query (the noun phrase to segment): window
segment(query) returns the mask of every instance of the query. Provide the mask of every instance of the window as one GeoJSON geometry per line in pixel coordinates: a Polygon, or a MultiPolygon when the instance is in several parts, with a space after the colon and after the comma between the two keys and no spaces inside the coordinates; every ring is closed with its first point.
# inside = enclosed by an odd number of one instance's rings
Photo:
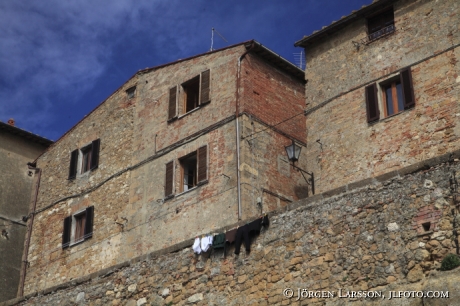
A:
{"type": "Polygon", "coordinates": [[[206,70],[199,75],[185,82],[179,86],[170,87],[169,97],[168,120],[171,120],[178,117],[178,111],[180,115],[187,113],[201,106],[210,102],[210,70],[206,70]]]}
{"type": "MultiPolygon", "coordinates": [[[[179,159],[180,173],[180,181],[179,192],[185,192],[207,181],[207,146],[203,146],[196,151],[189,154],[179,159]]],[[[174,193],[174,160],[166,164],[165,193],[165,197],[171,197],[174,193]]]]}
{"type": "Polygon", "coordinates": [[[394,18],[394,13],[392,8],[378,14],[367,19],[368,29],[368,41],[370,42],[377,39],[385,36],[394,32],[395,31],[394,18]]]}
{"type": "Polygon", "coordinates": [[[383,109],[383,118],[393,115],[413,107],[415,106],[415,102],[413,89],[412,78],[410,68],[401,71],[400,74],[390,78],[380,83],[375,83],[370,85],[365,88],[365,95],[367,115],[367,119],[369,123],[376,121],[380,119],[380,109],[383,109]]]}
{"type": "Polygon", "coordinates": [[[183,183],[181,186],[181,192],[186,191],[196,186],[197,184],[197,152],[194,152],[188,156],[184,157],[179,160],[180,161],[181,173],[181,180],[183,183]]]}
{"type": "Polygon", "coordinates": [[[126,90],[127,98],[130,99],[134,98],[135,96],[136,86],[134,86],[126,90]]]}
{"type": "Polygon", "coordinates": [[[64,226],[62,238],[62,248],[64,249],[72,245],[83,241],[88,239],[92,237],[93,231],[93,226],[94,206],[90,206],[83,210],[78,212],[71,216],[66,217],[64,220],[64,226]]]}
{"type": "Polygon", "coordinates": [[[100,139],[92,141],[92,143],[80,149],[77,149],[71,152],[69,172],[68,180],[76,179],[77,173],[82,174],[95,169],[98,167],[99,156],[100,144],[100,139]]]}

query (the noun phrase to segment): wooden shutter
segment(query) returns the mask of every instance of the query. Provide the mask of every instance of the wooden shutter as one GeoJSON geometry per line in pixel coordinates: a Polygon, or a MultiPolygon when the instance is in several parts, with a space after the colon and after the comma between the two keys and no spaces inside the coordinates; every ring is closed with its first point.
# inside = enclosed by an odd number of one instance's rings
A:
{"type": "Polygon", "coordinates": [[[207,178],[207,146],[202,146],[204,147],[200,147],[197,151],[197,159],[198,163],[197,168],[197,177],[198,183],[199,183],[206,180],[207,178]]]}
{"type": "Polygon", "coordinates": [[[168,119],[168,120],[173,118],[176,117],[177,109],[177,86],[174,87],[170,89],[169,98],[168,119]]]}
{"type": "Polygon", "coordinates": [[[87,207],[86,212],[86,216],[84,234],[84,239],[88,239],[92,237],[93,231],[93,226],[94,210],[94,206],[89,206],[91,207],[87,207]]]}
{"type": "Polygon", "coordinates": [[[207,70],[201,73],[200,84],[200,105],[203,104],[210,102],[210,70],[207,70]]]}
{"type": "Polygon", "coordinates": [[[77,170],[77,166],[79,150],[78,149],[73,151],[72,150],[71,154],[69,170],[69,174],[68,178],[69,180],[74,179],[76,178],[77,170]]]}
{"type": "Polygon", "coordinates": [[[369,123],[374,121],[379,120],[379,111],[377,93],[377,86],[375,82],[374,84],[370,85],[365,88],[366,107],[367,113],[367,119],[369,123]]]}
{"type": "Polygon", "coordinates": [[[100,139],[98,139],[92,142],[91,162],[90,169],[91,170],[97,169],[99,161],[100,143],[100,139]]]}
{"type": "Polygon", "coordinates": [[[413,86],[411,72],[410,68],[408,68],[400,72],[400,80],[402,85],[404,102],[404,109],[407,109],[415,106],[415,102],[413,86]]]}
{"type": "Polygon", "coordinates": [[[71,232],[71,224],[72,218],[71,216],[64,218],[64,225],[62,239],[62,249],[68,248],[70,244],[71,232]]]}
{"type": "Polygon", "coordinates": [[[169,196],[173,194],[173,189],[174,169],[174,162],[172,161],[166,164],[165,187],[165,197],[169,196]]]}

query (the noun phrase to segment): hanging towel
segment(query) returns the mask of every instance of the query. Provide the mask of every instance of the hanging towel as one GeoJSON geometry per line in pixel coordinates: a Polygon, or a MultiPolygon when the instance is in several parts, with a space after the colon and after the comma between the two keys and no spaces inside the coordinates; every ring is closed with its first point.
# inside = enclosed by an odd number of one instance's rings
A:
{"type": "Polygon", "coordinates": [[[192,247],[193,251],[197,254],[200,254],[201,252],[200,242],[200,238],[196,238],[192,247]]]}

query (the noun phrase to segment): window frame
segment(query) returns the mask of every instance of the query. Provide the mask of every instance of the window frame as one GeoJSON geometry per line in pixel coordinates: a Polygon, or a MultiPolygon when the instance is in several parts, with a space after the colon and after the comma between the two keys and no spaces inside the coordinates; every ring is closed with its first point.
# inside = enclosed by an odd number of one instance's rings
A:
{"type": "Polygon", "coordinates": [[[100,146],[100,139],[97,139],[79,149],[73,150],[70,155],[70,162],[68,180],[73,180],[81,176],[98,168],[99,164],[100,146]],[[85,164],[85,155],[87,159],[85,164]]]}
{"type": "Polygon", "coordinates": [[[135,98],[136,94],[136,86],[133,86],[129,88],[126,91],[126,93],[128,100],[135,98]]]}
{"type": "Polygon", "coordinates": [[[388,7],[381,11],[366,18],[366,23],[367,43],[370,43],[386,36],[395,32],[396,31],[394,13],[394,7],[388,7]],[[391,15],[391,18],[388,18],[388,21],[385,21],[385,15],[391,15]],[[374,26],[371,30],[372,22],[374,26]],[[379,19],[383,19],[377,22],[375,22],[379,19]],[[380,21],[381,25],[375,25],[379,23],[380,21]]]}
{"type": "Polygon", "coordinates": [[[178,158],[177,161],[180,182],[179,183],[178,193],[176,195],[175,183],[176,175],[175,170],[176,172],[176,161],[172,160],[165,164],[166,168],[165,175],[165,185],[164,183],[165,191],[165,200],[175,197],[177,195],[188,192],[195,189],[200,186],[208,182],[209,157],[208,150],[208,145],[204,145],[199,147],[198,149],[191,152],[178,158]],[[189,188],[185,191],[184,176],[184,163],[189,159],[195,157],[195,161],[194,165],[195,169],[194,176],[195,183],[189,188]]]}
{"type": "Polygon", "coordinates": [[[84,208],[65,218],[64,219],[64,223],[62,237],[62,249],[65,249],[81,243],[93,237],[93,233],[94,211],[94,206],[90,206],[84,208]]]}
{"type": "MultiPolygon", "coordinates": [[[[198,74],[184,82],[179,85],[175,85],[169,89],[168,106],[168,122],[171,122],[175,120],[183,117],[199,109],[203,106],[211,102],[210,94],[211,92],[211,69],[207,69],[198,74]],[[198,95],[196,103],[193,108],[187,108],[187,99],[188,95],[187,91],[189,91],[192,83],[195,83],[198,82],[198,95]]],[[[197,85],[193,85],[194,88],[197,85]]]]}
{"type": "Polygon", "coordinates": [[[381,81],[373,83],[365,87],[365,97],[367,120],[369,124],[394,116],[412,108],[415,107],[415,97],[410,66],[409,68],[405,68],[381,81]],[[397,96],[397,90],[392,89],[392,97],[393,107],[397,102],[402,102],[402,110],[397,104],[397,112],[394,107],[393,113],[389,114],[386,101],[387,97],[384,89],[391,85],[399,82],[401,85],[401,91],[400,95],[403,101],[399,101],[398,97],[395,103],[395,91],[397,96]],[[383,113],[381,118],[380,114],[380,109],[383,113]]]}

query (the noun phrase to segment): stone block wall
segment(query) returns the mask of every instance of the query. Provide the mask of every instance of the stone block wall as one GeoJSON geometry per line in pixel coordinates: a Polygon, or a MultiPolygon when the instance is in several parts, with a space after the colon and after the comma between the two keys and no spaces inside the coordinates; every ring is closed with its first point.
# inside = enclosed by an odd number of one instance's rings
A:
{"type": "MultiPolygon", "coordinates": [[[[129,99],[124,91],[136,83],[136,78],[132,78],[78,124],[63,136],[37,159],[37,166],[42,172],[31,234],[30,247],[28,251],[26,278],[24,290],[25,294],[51,286],[98,270],[102,267],[107,267],[116,263],[120,245],[119,234],[122,229],[117,223],[117,215],[129,202],[129,182],[130,173],[125,170],[131,165],[133,133],[133,116],[136,98],[129,99]],[[93,229],[95,233],[91,239],[62,250],[62,238],[65,218],[89,206],[94,206],[94,225],[93,229]],[[77,176],[73,181],[68,179],[71,152],[89,144],[96,139],[100,139],[99,165],[96,169],[77,176]]],[[[33,212],[33,200],[29,211],[33,212]]]]}
{"type": "Polygon", "coordinates": [[[189,304],[212,305],[325,305],[363,304],[376,305],[426,305],[432,303],[439,305],[457,305],[459,297],[455,285],[458,280],[458,269],[452,272],[435,272],[440,266],[440,261],[446,254],[458,252],[458,237],[456,233],[460,219],[454,196],[458,191],[460,176],[459,150],[453,154],[429,160],[374,179],[344,186],[340,189],[298,201],[270,214],[270,226],[253,241],[251,253],[235,256],[231,247],[226,259],[221,251],[196,255],[191,248],[193,237],[184,243],[134,259],[87,276],[31,294],[22,299],[12,300],[1,305],[53,304],[68,305],[184,305],[189,304]],[[449,297],[440,299],[404,298],[389,300],[391,290],[437,290],[448,291],[449,297]],[[385,299],[358,299],[345,296],[353,291],[380,292],[385,299]],[[298,289],[305,289],[314,294],[319,291],[328,291],[334,295],[327,298],[310,297],[297,299],[298,289]],[[435,211],[432,228],[419,229],[415,226],[419,220],[425,218],[427,210],[435,211]],[[288,288],[294,290],[292,299],[282,294],[288,288]]]}
{"type": "MultiPolygon", "coordinates": [[[[155,251],[167,248],[194,237],[214,232],[220,228],[231,226],[238,222],[237,181],[237,136],[235,115],[238,59],[247,50],[242,44],[221,50],[141,71],[65,135],[38,160],[38,167],[42,169],[42,176],[28,257],[25,294],[57,285],[155,251]],[[169,92],[172,87],[178,86],[180,99],[184,98],[182,84],[210,69],[210,102],[186,113],[180,111],[177,118],[168,121],[169,92]],[[92,239],[62,249],[63,219],[89,206],[94,206],[94,224],[92,239]],[[180,159],[203,146],[207,146],[207,180],[187,191],[182,191],[180,159]],[[81,148],[95,139],[101,139],[101,148],[98,168],[68,181],[70,154],[74,149],[81,148]],[[174,160],[174,195],[165,197],[166,164],[174,160]],[[127,93],[128,88],[135,95],[131,99],[127,93]]],[[[288,133],[273,129],[264,133],[263,141],[253,156],[244,153],[241,160],[245,167],[256,162],[261,169],[257,192],[263,197],[263,192],[293,201],[301,197],[302,192],[296,189],[303,182],[299,173],[289,174],[290,169],[280,155],[285,155],[284,146],[290,143],[288,133]]],[[[299,87],[303,80],[294,80],[262,61],[256,65],[271,77],[254,85],[254,89],[262,92],[268,88],[266,82],[276,84],[277,93],[267,92],[265,99],[273,99],[275,117],[268,123],[261,121],[254,126],[257,130],[271,126],[282,111],[280,102],[295,97],[290,103],[289,115],[302,103],[302,92],[299,87]]],[[[242,202],[244,220],[260,214],[259,210],[254,211],[254,196],[244,198],[242,202]]],[[[304,124],[304,120],[296,120],[296,138],[301,137],[304,124]]],[[[266,208],[273,209],[283,206],[276,202],[266,208]]],[[[246,123],[240,123],[240,135],[246,123]]],[[[250,150],[245,143],[241,151],[250,150]]],[[[240,118],[247,118],[247,114],[241,114],[240,118]]]]}
{"type": "Polygon", "coordinates": [[[306,48],[308,61],[306,70],[307,116],[307,130],[308,170],[315,173],[318,191],[323,192],[356,181],[376,176],[458,149],[460,145],[460,129],[458,117],[460,113],[460,67],[458,62],[460,37],[458,18],[460,14],[460,4],[456,1],[395,1],[394,6],[396,33],[357,48],[352,44],[363,38],[366,32],[365,19],[361,18],[327,38],[306,48]],[[367,123],[365,92],[365,86],[384,81],[404,67],[410,67],[415,97],[415,107],[385,118],[380,109],[380,120],[371,124],[367,123]]]}

